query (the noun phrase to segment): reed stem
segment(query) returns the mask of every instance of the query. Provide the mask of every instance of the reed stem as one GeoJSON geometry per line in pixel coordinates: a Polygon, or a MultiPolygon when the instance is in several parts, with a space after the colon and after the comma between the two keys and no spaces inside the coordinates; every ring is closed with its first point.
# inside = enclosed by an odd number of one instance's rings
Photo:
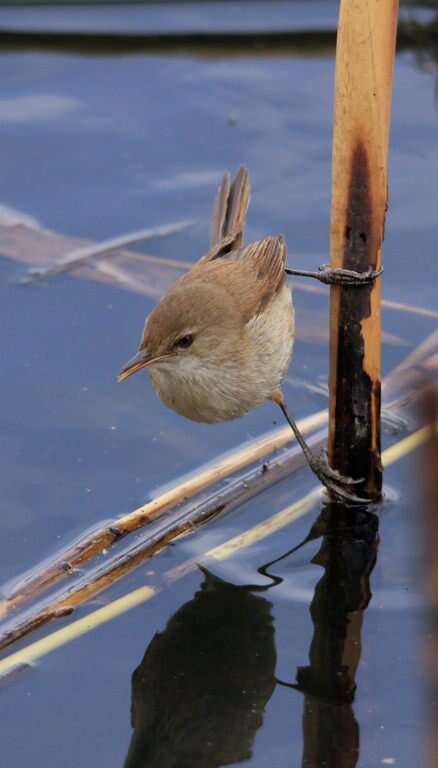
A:
{"type": "MultiPolygon", "coordinates": [[[[346,269],[361,272],[380,269],[385,217],[387,205],[387,160],[393,71],[398,9],[398,0],[341,0],[337,44],[333,149],[331,232],[330,244],[332,269],[346,269]]],[[[363,478],[363,483],[354,487],[357,495],[371,499],[380,498],[382,481],[380,437],[380,402],[381,396],[380,363],[381,329],[380,309],[381,277],[372,283],[358,287],[336,285],[331,287],[329,445],[329,463],[342,474],[357,479],[363,478]]]]}

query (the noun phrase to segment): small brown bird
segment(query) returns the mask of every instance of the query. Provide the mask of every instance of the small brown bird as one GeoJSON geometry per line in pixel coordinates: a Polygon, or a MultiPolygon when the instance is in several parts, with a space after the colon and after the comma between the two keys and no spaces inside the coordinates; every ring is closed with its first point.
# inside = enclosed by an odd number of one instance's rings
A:
{"type": "MultiPolygon", "coordinates": [[[[286,246],[282,236],[268,237],[245,247],[242,243],[244,226],[250,192],[248,172],[241,166],[231,184],[227,173],[219,189],[213,213],[210,251],[170,288],[146,320],[138,353],[120,372],[117,380],[122,381],[143,368],[148,370],[154,388],[163,403],[182,416],[197,422],[218,423],[238,418],[268,400],[274,401],[282,410],[304,452],[310,467],[324,485],[338,496],[358,501],[348,490],[353,482],[330,468],[325,458],[314,456],[287,410],[281,386],[291,359],[294,337],[294,311],[291,292],[286,278],[286,246]]],[[[287,270],[296,274],[306,274],[330,283],[334,280],[329,271],[318,273],[304,273],[287,270]]]]}

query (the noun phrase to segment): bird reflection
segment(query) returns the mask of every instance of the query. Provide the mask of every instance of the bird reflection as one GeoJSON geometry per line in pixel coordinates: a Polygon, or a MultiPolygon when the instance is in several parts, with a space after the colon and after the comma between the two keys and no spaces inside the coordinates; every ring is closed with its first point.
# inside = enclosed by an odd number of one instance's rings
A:
{"type": "Polygon", "coordinates": [[[254,738],[263,721],[264,710],[274,690],[276,655],[270,602],[256,593],[270,587],[236,587],[203,570],[205,578],[198,592],[173,615],[162,633],[156,634],[147,648],[143,660],[132,676],[132,709],[131,713],[133,733],[124,768],[213,768],[243,761],[251,757],[254,738]]]}

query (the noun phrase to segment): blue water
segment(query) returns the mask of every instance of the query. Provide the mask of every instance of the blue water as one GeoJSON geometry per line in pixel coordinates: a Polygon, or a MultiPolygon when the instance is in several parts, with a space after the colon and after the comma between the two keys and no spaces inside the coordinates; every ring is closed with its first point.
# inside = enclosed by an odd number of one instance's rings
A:
{"type": "MultiPolygon", "coordinates": [[[[3,764],[21,768],[25,766],[122,767],[131,741],[131,675],[147,654],[136,679],[137,745],[131,748],[131,765],[182,768],[246,763],[254,767],[337,766],[326,742],[319,756],[309,756],[309,735],[303,735],[303,707],[320,707],[328,724],[344,713],[344,730],[333,726],[332,741],[341,752],[351,750],[360,729],[360,749],[351,765],[372,768],[392,759],[398,768],[417,766],[423,734],[418,644],[422,633],[415,485],[416,455],[388,469],[384,480],[398,501],[385,504],[380,513],[380,547],[370,583],[373,596],[363,618],[362,647],[353,706],[279,684],[296,682],[297,668],[309,666],[309,646],[314,630],[308,607],[324,570],[312,560],[323,543],[320,537],[271,570],[284,580],[267,591],[237,590],[239,586],[268,584],[256,569],[304,539],[320,508],[278,533],[211,569],[228,587],[198,571],[173,584],[154,599],[55,652],[0,690],[3,764]],[[264,663],[251,658],[258,650],[264,663]]],[[[250,167],[253,189],[247,239],[281,231],[287,238],[290,262],[310,269],[327,259],[334,60],[326,55],[206,59],[164,56],[104,57],[26,53],[1,55],[0,135],[1,145],[0,203],[33,215],[45,228],[96,240],[181,218],[193,218],[192,230],[144,248],[158,255],[194,261],[205,250],[212,202],[220,174],[243,163],[250,167]]],[[[100,520],[126,513],[145,501],[155,489],[280,421],[273,405],[265,405],[240,421],[218,426],[190,424],[164,408],[141,376],[118,387],[114,375],[136,347],[144,317],[153,305],[152,300],[120,288],[63,276],[25,289],[14,284],[24,265],[0,258],[0,311],[2,316],[0,457],[2,497],[0,583],[16,576],[100,520]]],[[[436,309],[438,219],[436,215],[437,121],[434,72],[420,68],[408,52],[396,61],[390,165],[390,208],[386,226],[384,294],[390,299],[436,309]]],[[[168,570],[279,511],[314,486],[310,473],[305,469],[223,519],[219,519],[144,565],[99,598],[105,602],[158,578],[168,570]]],[[[384,330],[403,339],[407,346],[384,345],[383,368],[387,373],[436,326],[436,320],[386,310],[384,330]]],[[[327,377],[327,344],[297,341],[291,373],[310,382],[327,377]]],[[[354,627],[364,607],[347,578],[345,612],[338,592],[320,591],[354,627]]],[[[327,309],[326,299],[296,290],[297,322],[312,315],[324,326],[327,309]]],[[[296,418],[324,407],[324,397],[286,385],[296,418]]],[[[364,566],[373,553],[373,538],[365,546],[360,528],[345,562],[364,566]]],[[[331,553],[329,576],[339,559],[331,553]]],[[[321,637],[331,636],[330,622],[321,637]]]]}

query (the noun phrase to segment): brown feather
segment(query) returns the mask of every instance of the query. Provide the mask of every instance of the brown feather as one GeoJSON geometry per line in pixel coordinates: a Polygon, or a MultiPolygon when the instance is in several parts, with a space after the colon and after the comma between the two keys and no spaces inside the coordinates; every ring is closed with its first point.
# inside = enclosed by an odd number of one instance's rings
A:
{"type": "Polygon", "coordinates": [[[191,270],[177,281],[176,287],[189,284],[215,287],[218,294],[218,301],[222,306],[220,295],[224,293],[233,297],[244,324],[264,311],[280,290],[286,280],[284,266],[287,258],[285,241],[281,235],[266,238],[241,249],[231,251],[221,258],[200,260],[191,270]]]}
{"type": "Polygon", "coordinates": [[[285,268],[287,256],[286,246],[284,238],[280,235],[265,238],[246,247],[239,255],[239,261],[244,263],[255,277],[257,282],[257,292],[258,296],[257,307],[253,315],[260,314],[277,294],[286,281],[285,268]]]}
{"type": "Polygon", "coordinates": [[[211,225],[211,239],[210,237],[211,248],[218,245],[224,237],[224,230],[227,210],[230,193],[230,176],[226,172],[217,193],[213,209],[211,225]]]}
{"type": "Polygon", "coordinates": [[[245,223],[250,196],[249,174],[246,168],[241,166],[237,172],[231,184],[229,174],[225,174],[217,194],[212,214],[211,235],[211,246],[209,252],[199,262],[204,262],[216,259],[242,246],[245,223]]]}
{"type": "Polygon", "coordinates": [[[271,236],[242,248],[242,241],[246,214],[249,203],[250,187],[248,171],[242,166],[236,174],[231,184],[229,175],[225,174],[217,195],[212,217],[212,246],[209,252],[196,263],[188,273],[180,278],[167,296],[174,303],[178,303],[180,286],[191,286],[191,290],[200,290],[200,296],[204,297],[204,306],[207,295],[210,309],[216,304],[219,311],[227,302],[227,297],[232,297],[234,310],[239,313],[243,325],[261,314],[278,294],[285,282],[286,245],[282,236],[271,236]]]}
{"type": "Polygon", "coordinates": [[[225,221],[224,236],[233,234],[235,238],[234,248],[238,248],[242,246],[246,217],[250,199],[250,192],[249,173],[245,167],[241,165],[231,185],[225,221]]]}

